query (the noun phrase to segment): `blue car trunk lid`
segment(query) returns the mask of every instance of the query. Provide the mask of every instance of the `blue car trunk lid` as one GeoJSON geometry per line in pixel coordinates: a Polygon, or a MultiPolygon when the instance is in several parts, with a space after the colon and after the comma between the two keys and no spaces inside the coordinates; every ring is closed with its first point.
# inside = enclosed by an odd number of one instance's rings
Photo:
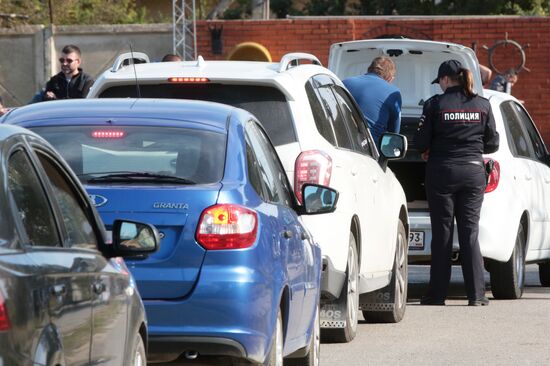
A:
{"type": "Polygon", "coordinates": [[[161,236],[160,247],[157,252],[142,260],[125,260],[136,280],[142,299],[174,299],[186,296],[193,288],[198,277],[205,253],[204,249],[195,240],[195,232],[202,210],[216,203],[221,184],[208,184],[210,185],[157,187],[137,186],[111,186],[107,187],[91,185],[86,188],[104,222],[107,230],[111,230],[113,221],[118,218],[147,222],[156,226],[161,236]]]}

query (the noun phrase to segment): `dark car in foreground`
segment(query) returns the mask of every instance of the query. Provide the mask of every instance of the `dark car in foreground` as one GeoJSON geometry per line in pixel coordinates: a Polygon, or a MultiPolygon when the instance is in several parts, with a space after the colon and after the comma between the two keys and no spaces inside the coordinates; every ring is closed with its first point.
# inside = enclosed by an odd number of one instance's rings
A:
{"type": "Polygon", "coordinates": [[[3,122],[27,127],[45,138],[63,155],[91,195],[108,229],[112,229],[113,219],[120,215],[129,220],[143,220],[154,224],[160,232],[162,242],[159,251],[144,260],[128,260],[127,264],[135,277],[146,308],[149,325],[149,361],[169,361],[178,357],[206,359],[215,358],[246,364],[282,365],[283,361],[293,365],[319,365],[320,326],[319,319],[321,260],[320,248],[302,222],[303,215],[330,213],[336,208],[337,191],[319,185],[305,184],[302,191],[305,204],[299,205],[276,152],[260,122],[250,113],[238,108],[216,103],[183,100],[126,98],[73,100],[43,103],[18,109],[5,116],[3,122]]]}
{"type": "Polygon", "coordinates": [[[77,178],[56,151],[43,139],[25,128],[0,124],[0,365],[122,365],[146,365],[147,326],[144,308],[133,279],[121,257],[145,256],[155,251],[158,245],[158,233],[153,226],[129,220],[117,220],[114,224],[112,241],[106,242],[103,224],[77,178]]]}

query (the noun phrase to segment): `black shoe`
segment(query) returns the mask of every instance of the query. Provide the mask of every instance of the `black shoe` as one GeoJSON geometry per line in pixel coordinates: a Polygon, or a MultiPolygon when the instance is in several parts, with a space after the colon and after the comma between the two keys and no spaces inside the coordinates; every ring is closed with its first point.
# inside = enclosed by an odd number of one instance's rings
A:
{"type": "Polygon", "coordinates": [[[445,301],[446,300],[442,299],[433,298],[429,296],[423,296],[420,301],[421,306],[422,305],[426,305],[443,306],[445,305],[445,301]]]}
{"type": "Polygon", "coordinates": [[[489,304],[489,300],[485,297],[482,298],[474,300],[469,300],[468,302],[468,306],[488,306],[489,304]]]}

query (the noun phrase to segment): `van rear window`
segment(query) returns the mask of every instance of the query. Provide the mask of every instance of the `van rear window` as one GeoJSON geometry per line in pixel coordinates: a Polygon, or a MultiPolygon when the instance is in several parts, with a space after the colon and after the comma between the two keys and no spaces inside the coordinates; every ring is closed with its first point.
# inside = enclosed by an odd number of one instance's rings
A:
{"type": "Polygon", "coordinates": [[[156,184],[160,183],[203,184],[219,182],[223,175],[226,152],[226,134],[195,129],[152,126],[122,126],[114,128],[106,128],[102,126],[79,125],[77,126],[53,126],[32,128],[32,130],[43,137],[54,146],[67,162],[83,183],[123,181],[133,183],[156,184]]]}
{"type": "MultiPolygon", "coordinates": [[[[148,98],[165,98],[202,100],[221,103],[244,109],[255,115],[263,125],[274,145],[282,145],[297,141],[291,115],[288,104],[284,95],[280,90],[268,86],[246,85],[236,85],[209,83],[203,84],[172,84],[140,85],[140,96],[148,98]]],[[[100,93],[99,98],[113,98],[136,97],[136,85],[123,85],[111,87],[100,93]]]]}

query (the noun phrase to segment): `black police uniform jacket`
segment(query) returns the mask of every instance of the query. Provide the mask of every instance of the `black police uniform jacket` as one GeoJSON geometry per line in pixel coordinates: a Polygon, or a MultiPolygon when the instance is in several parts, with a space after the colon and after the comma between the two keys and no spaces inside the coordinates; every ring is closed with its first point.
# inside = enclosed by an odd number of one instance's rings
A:
{"type": "Polygon", "coordinates": [[[446,89],[444,94],[436,95],[425,102],[417,131],[415,135],[415,144],[421,152],[429,150],[429,160],[434,162],[451,163],[463,163],[473,161],[482,161],[482,154],[496,152],[499,146],[499,137],[489,101],[485,98],[479,96],[469,97],[464,93],[462,86],[455,86],[446,89]]]}
{"type": "Polygon", "coordinates": [[[53,76],[47,83],[45,88],[45,92],[51,91],[56,95],[57,99],[84,98],[87,96],[88,92],[94,81],[88,74],[84,73],[80,67],[79,72],[75,77],[74,75],[68,84],[63,71],[53,76]]]}

